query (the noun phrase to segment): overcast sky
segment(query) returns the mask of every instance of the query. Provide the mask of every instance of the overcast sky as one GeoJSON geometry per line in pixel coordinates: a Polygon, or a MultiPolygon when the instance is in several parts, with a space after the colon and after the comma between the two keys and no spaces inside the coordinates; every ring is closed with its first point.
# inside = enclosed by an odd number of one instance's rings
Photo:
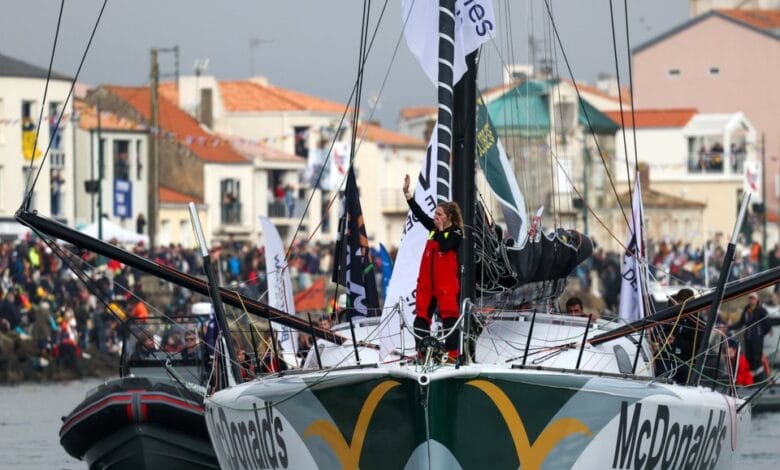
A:
{"type": "MultiPolygon", "coordinates": [[[[148,84],[150,47],[180,46],[180,74],[190,75],[196,59],[210,59],[207,73],[222,79],[243,79],[253,74],[266,76],[273,84],[345,103],[355,79],[363,1],[355,0],[109,0],[79,80],[91,84],[119,84],[135,86],[148,84]],[[249,47],[254,38],[257,46],[249,47]]],[[[592,82],[600,72],[615,73],[608,0],[551,0],[555,21],[576,79],[592,82]]],[[[4,0],[0,23],[0,53],[45,67],[48,63],[60,4],[58,0],[4,0]]],[[[519,63],[528,63],[528,34],[532,31],[538,42],[537,56],[553,55],[544,0],[493,0],[496,15],[506,19],[507,4],[510,11],[510,26],[500,19],[501,56],[519,63]],[[513,55],[508,53],[505,41],[511,29],[513,55]]],[[[375,114],[385,127],[394,128],[400,107],[435,105],[435,91],[402,41],[375,114]]],[[[103,0],[67,0],[55,60],[55,70],[73,76],[103,0]]],[[[629,5],[629,32],[634,47],[687,20],[689,2],[682,0],[630,0],[629,5]]],[[[389,0],[367,67],[364,88],[364,98],[377,97],[401,32],[400,0],[389,0]]],[[[482,72],[483,85],[496,85],[500,79],[500,63],[496,44],[488,47],[484,61],[490,67],[482,72]]],[[[619,56],[624,69],[627,55],[623,3],[614,0],[619,56]]],[[[174,65],[172,55],[161,55],[161,73],[173,73],[174,65]]],[[[372,0],[372,29],[385,2],[372,0]]],[[[621,81],[627,83],[627,71],[621,70],[621,81]]],[[[561,74],[568,77],[561,60],[561,74]]]]}

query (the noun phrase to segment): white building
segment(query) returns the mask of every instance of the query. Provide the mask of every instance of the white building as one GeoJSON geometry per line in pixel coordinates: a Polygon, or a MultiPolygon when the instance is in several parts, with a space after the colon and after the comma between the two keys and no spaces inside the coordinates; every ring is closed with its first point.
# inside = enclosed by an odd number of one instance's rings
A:
{"type": "Polygon", "coordinates": [[[0,220],[5,221],[0,230],[11,236],[20,229],[12,220],[14,213],[21,206],[27,182],[37,175],[37,180],[32,195],[30,208],[68,222],[73,221],[75,201],[74,184],[73,137],[74,127],[70,121],[72,114],[72,103],[64,104],[72,81],[69,77],[52,71],[46,103],[42,102],[46,82],[47,70],[0,54],[0,195],[0,220]],[[35,141],[36,129],[43,110],[36,146],[35,141]],[[63,117],[56,129],[57,119],[62,113],[63,117]],[[48,155],[44,159],[48,147],[48,155]]]}

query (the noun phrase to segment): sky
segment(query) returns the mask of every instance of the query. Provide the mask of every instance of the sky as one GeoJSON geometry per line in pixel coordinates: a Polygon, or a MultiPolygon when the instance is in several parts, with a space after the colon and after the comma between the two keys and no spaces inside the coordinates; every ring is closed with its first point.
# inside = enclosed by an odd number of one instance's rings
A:
{"type": "MultiPolygon", "coordinates": [[[[179,72],[192,76],[196,60],[209,59],[206,73],[221,79],[244,79],[252,75],[266,76],[272,84],[346,104],[356,77],[363,1],[355,0],[109,0],[78,80],[91,85],[106,84],[141,86],[149,83],[149,49],[180,46],[179,72]]],[[[387,128],[394,129],[401,107],[435,105],[436,92],[401,39],[401,0],[371,0],[371,31],[383,7],[387,6],[365,69],[362,115],[379,121],[387,128]],[[369,109],[374,102],[378,105],[373,115],[369,109]]],[[[593,83],[600,72],[615,75],[609,1],[613,2],[621,82],[628,84],[627,53],[623,4],[616,0],[549,0],[557,30],[576,79],[593,83]]],[[[498,20],[499,39],[485,47],[480,85],[491,86],[501,82],[501,62],[527,63],[529,55],[528,36],[532,32],[538,45],[537,58],[545,55],[558,58],[560,74],[568,78],[560,48],[554,52],[545,0],[492,0],[498,20]]],[[[48,66],[61,2],[54,0],[4,0],[0,24],[0,53],[44,67],[48,66]]],[[[54,70],[74,77],[103,0],[66,0],[54,63],[54,70]]],[[[687,20],[689,2],[682,0],[630,0],[629,5],[629,32],[632,48],[687,20]]],[[[173,54],[160,54],[161,74],[174,74],[173,54]]]]}

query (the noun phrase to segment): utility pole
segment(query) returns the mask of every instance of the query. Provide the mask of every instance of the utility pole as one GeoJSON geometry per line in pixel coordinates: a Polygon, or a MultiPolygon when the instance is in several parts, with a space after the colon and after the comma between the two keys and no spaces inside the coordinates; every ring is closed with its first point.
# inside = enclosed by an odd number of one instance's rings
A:
{"type": "Polygon", "coordinates": [[[98,95],[96,103],[97,125],[98,164],[97,204],[98,230],[98,239],[102,241],[103,229],[103,208],[102,185],[104,174],[104,147],[102,139],[101,118],[100,100],[98,95]]]}
{"type": "Polygon", "coordinates": [[[150,256],[153,256],[153,251],[156,246],[156,242],[159,198],[159,159],[160,139],[161,131],[159,122],[158,95],[159,74],[158,51],[156,48],[152,48],[150,52],[151,71],[150,76],[151,106],[151,137],[149,143],[149,164],[147,193],[148,199],[148,215],[147,220],[150,245],[150,256]]]}
{"type": "Polygon", "coordinates": [[[762,203],[763,207],[762,220],[762,234],[761,257],[760,261],[762,270],[767,269],[768,265],[767,246],[767,223],[768,211],[766,191],[766,163],[765,140],[765,133],[762,132],[761,139],[761,161],[762,165],[761,169],[762,175],[762,203]]]}
{"type": "Polygon", "coordinates": [[[589,208],[589,169],[591,158],[589,151],[585,143],[583,146],[583,193],[582,200],[583,198],[582,209],[584,234],[589,234],[588,208],[589,208]]]}

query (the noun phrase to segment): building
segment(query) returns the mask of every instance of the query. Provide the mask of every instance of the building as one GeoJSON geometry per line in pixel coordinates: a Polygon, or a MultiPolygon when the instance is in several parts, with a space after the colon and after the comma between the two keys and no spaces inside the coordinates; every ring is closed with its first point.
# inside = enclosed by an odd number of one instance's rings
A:
{"type": "Polygon", "coordinates": [[[762,177],[769,220],[777,220],[780,212],[780,122],[777,118],[777,111],[780,107],[780,95],[777,91],[777,78],[780,74],[780,9],[768,10],[712,10],[690,20],[635,48],[632,52],[636,106],[641,109],[695,108],[701,113],[733,114],[740,112],[749,118],[756,131],[756,138],[751,149],[759,161],[764,160],[762,177]]]}
{"type": "MultiPolygon", "coordinates": [[[[616,138],[616,181],[626,189],[627,172],[624,148],[629,150],[628,162],[632,170],[635,164],[634,153],[636,148],[637,160],[650,171],[653,188],[669,196],[704,204],[704,226],[694,232],[666,224],[663,235],[688,239],[693,236],[700,238],[705,235],[711,239],[716,233],[731,234],[743,193],[749,191],[754,199],[760,197],[757,177],[760,160],[756,151],[756,131],[749,120],[741,113],[699,113],[694,109],[671,109],[667,110],[636,110],[633,114],[627,110],[624,117],[627,132],[618,132],[616,138]],[[627,145],[623,145],[624,134],[627,145]]],[[[620,121],[619,113],[607,113],[616,122],[620,121]]]]}
{"type": "Polygon", "coordinates": [[[21,227],[13,219],[16,210],[20,208],[28,185],[36,178],[34,189],[31,195],[29,208],[66,222],[73,222],[75,202],[73,143],[75,127],[71,121],[73,115],[71,102],[65,102],[70,90],[72,78],[56,72],[51,72],[46,103],[42,101],[48,70],[4,55],[0,55],[0,194],[0,236],[12,237],[22,232],[21,227]]]}
{"type": "MultiPolygon", "coordinates": [[[[238,81],[221,81],[209,76],[181,77],[178,88],[173,82],[161,85],[161,93],[193,116],[198,116],[202,125],[223,135],[246,157],[256,162],[254,197],[258,208],[267,208],[283,239],[289,241],[301,224],[298,239],[311,237],[315,241],[331,241],[336,239],[339,196],[352,152],[349,109],[344,105],[272,85],[260,77],[238,81]],[[283,195],[289,190],[294,194],[291,211],[283,195]]],[[[371,241],[394,245],[400,239],[406,210],[401,215],[390,193],[399,193],[403,174],[418,172],[425,153],[425,141],[383,129],[374,123],[362,123],[356,139],[354,162],[368,234],[371,241]]]]}
{"type": "Polygon", "coordinates": [[[100,213],[126,229],[135,231],[138,214],[147,212],[148,172],[148,128],[133,120],[122,118],[106,110],[101,110],[98,117],[99,107],[77,99],[75,105],[78,127],[76,141],[77,156],[74,175],[75,196],[74,225],[94,223],[100,213]]]}
{"type": "MultiPolygon", "coordinates": [[[[156,138],[160,148],[159,168],[161,195],[172,196],[167,201],[160,197],[161,206],[158,214],[153,215],[157,220],[156,245],[162,242],[177,243],[181,241],[174,238],[174,233],[184,234],[190,226],[189,215],[182,212],[180,205],[187,199],[205,205],[204,230],[210,242],[231,239],[250,239],[253,233],[256,212],[253,202],[253,164],[236,151],[227,141],[203,129],[197,121],[165,98],[159,98],[159,130],[150,129],[150,139],[156,138]],[[165,188],[172,190],[166,194],[165,188]]],[[[87,102],[93,104],[99,101],[102,109],[106,109],[120,118],[140,123],[147,128],[151,128],[151,93],[148,87],[134,87],[102,86],[89,95],[87,102]]],[[[153,221],[145,206],[134,211],[146,214],[147,223],[153,221]]]]}

